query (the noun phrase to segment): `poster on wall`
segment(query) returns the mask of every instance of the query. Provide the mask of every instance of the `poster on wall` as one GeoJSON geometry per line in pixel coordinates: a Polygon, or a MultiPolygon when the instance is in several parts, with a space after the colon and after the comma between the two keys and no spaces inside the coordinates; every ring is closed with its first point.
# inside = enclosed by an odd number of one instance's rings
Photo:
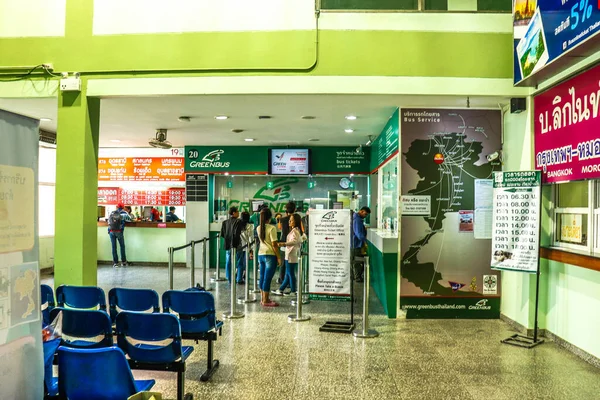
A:
{"type": "Polygon", "coordinates": [[[12,399],[39,399],[43,397],[41,385],[33,385],[30,383],[43,381],[41,328],[40,315],[38,215],[38,174],[39,126],[37,121],[0,110],[0,159],[0,373],[0,386],[3,398],[12,399]]]}
{"type": "Polygon", "coordinates": [[[485,290],[484,277],[495,276],[498,288],[500,284],[499,273],[491,269],[489,263],[491,240],[474,238],[477,205],[481,208],[481,198],[477,201],[475,192],[476,182],[481,179],[490,180],[494,171],[502,169],[499,161],[488,162],[486,156],[501,149],[501,114],[499,110],[451,109],[400,109],[402,196],[430,196],[430,214],[417,217],[403,215],[401,221],[401,290],[400,305],[409,318],[495,318],[499,317],[500,289],[493,294],[485,290]]]}
{"type": "Polygon", "coordinates": [[[310,234],[309,247],[309,297],[316,300],[335,300],[350,301],[351,282],[350,270],[351,264],[351,215],[350,210],[331,210],[319,209],[311,211],[309,221],[309,230],[310,234]]]}
{"type": "Polygon", "coordinates": [[[493,179],[475,179],[475,199],[474,222],[474,237],[477,239],[492,239],[493,207],[493,179]]]}
{"type": "Polygon", "coordinates": [[[542,171],[542,179],[544,183],[600,178],[600,140],[597,135],[600,130],[600,80],[600,65],[562,83],[534,97],[534,134],[535,168],[542,171]]]}
{"type": "Polygon", "coordinates": [[[492,254],[491,267],[496,269],[534,273],[538,270],[540,209],[541,193],[541,175],[539,171],[520,171],[518,172],[495,172],[494,183],[494,192],[492,254]]]}
{"type": "Polygon", "coordinates": [[[583,0],[570,1],[546,0],[513,0],[513,31],[515,62],[514,82],[517,83],[533,75],[547,65],[566,54],[600,32],[600,9],[595,1],[583,0]]]}

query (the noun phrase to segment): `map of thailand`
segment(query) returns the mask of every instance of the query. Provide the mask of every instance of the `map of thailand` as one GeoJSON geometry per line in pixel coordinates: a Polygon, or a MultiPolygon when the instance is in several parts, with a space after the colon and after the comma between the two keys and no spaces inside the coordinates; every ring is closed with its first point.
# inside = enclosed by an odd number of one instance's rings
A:
{"type": "Polygon", "coordinates": [[[14,326],[39,319],[39,307],[35,305],[39,304],[38,270],[37,263],[24,263],[26,264],[17,265],[10,267],[10,282],[11,286],[10,295],[10,306],[9,313],[11,322],[11,326],[14,326]]]}
{"type": "Polygon", "coordinates": [[[37,276],[33,270],[27,270],[23,275],[16,278],[15,287],[16,292],[19,296],[19,300],[21,301],[25,300],[27,303],[26,309],[21,316],[22,319],[29,317],[35,309],[35,304],[33,291],[36,289],[35,284],[37,280],[37,276]]]}
{"type": "MultiPolygon", "coordinates": [[[[430,196],[431,214],[427,216],[402,217],[402,295],[482,297],[482,277],[490,271],[489,261],[485,255],[490,252],[490,240],[474,239],[473,233],[459,233],[459,210],[475,210],[475,179],[491,179],[493,171],[502,168],[499,161],[488,162],[485,156],[500,149],[500,129],[493,129],[486,115],[461,115],[463,111],[439,110],[438,117],[418,118],[407,117],[403,109],[401,130],[403,143],[402,194],[417,196],[430,196]]],[[[478,110],[463,110],[468,114],[478,110]]],[[[412,110],[418,115],[420,110],[412,110]]]]}

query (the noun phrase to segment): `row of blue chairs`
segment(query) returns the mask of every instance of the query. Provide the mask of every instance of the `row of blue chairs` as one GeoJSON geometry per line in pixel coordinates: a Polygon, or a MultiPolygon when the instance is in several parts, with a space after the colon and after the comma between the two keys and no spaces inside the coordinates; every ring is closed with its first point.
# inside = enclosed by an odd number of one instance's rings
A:
{"type": "Polygon", "coordinates": [[[118,347],[127,355],[130,368],[177,372],[177,385],[178,399],[184,399],[185,373],[185,362],[193,351],[192,346],[182,346],[182,339],[203,340],[208,342],[207,369],[201,378],[202,382],[208,380],[218,367],[218,360],[213,360],[213,342],[221,332],[223,323],[216,320],[214,297],[208,292],[194,288],[183,291],[167,291],[162,295],[163,314],[158,304],[158,294],[153,290],[116,288],[109,290],[110,317],[106,310],[105,296],[102,288],[92,287],[62,286],[56,289],[58,307],[55,307],[53,295],[51,288],[42,286],[43,312],[49,314],[44,316],[45,321],[51,321],[62,311],[63,346],[79,349],[93,349],[113,346],[113,324],[118,347]],[[169,339],[168,345],[156,344],[169,339]],[[130,339],[142,343],[133,344],[130,339]]]}

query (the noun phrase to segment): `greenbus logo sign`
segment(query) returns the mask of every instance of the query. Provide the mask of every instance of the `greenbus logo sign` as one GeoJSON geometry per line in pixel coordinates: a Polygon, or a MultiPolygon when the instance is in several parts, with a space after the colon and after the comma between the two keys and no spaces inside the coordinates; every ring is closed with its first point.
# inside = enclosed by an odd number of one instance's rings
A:
{"type": "MultiPolygon", "coordinates": [[[[264,203],[275,213],[279,212],[284,213],[286,204],[291,198],[291,187],[299,182],[299,178],[281,178],[268,182],[256,192],[252,198],[254,200],[264,200],[264,203]]],[[[250,202],[234,199],[229,201],[228,207],[237,206],[242,211],[250,211],[250,202]]],[[[309,204],[303,204],[303,209],[297,211],[306,212],[309,204]]]]}
{"type": "Polygon", "coordinates": [[[226,161],[226,162],[221,161],[221,156],[226,152],[222,149],[217,149],[209,152],[202,157],[201,161],[196,161],[199,157],[200,153],[196,150],[190,150],[188,153],[188,158],[191,160],[189,164],[190,168],[227,168],[230,166],[230,162],[226,161]]]}

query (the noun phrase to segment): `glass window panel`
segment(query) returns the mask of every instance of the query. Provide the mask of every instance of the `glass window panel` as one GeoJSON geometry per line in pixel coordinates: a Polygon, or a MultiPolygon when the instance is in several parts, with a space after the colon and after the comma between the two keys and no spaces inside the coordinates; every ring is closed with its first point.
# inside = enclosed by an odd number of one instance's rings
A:
{"type": "Polygon", "coordinates": [[[39,185],[39,236],[54,236],[55,232],[55,185],[39,185]]]}
{"type": "Polygon", "coordinates": [[[578,245],[587,246],[587,238],[588,218],[588,214],[560,213],[557,214],[556,229],[556,237],[558,242],[578,245]]]}
{"type": "Polygon", "coordinates": [[[56,148],[39,147],[39,183],[56,183],[56,148]]]}
{"type": "Polygon", "coordinates": [[[581,207],[588,208],[588,203],[589,181],[576,181],[567,183],[559,184],[557,186],[557,208],[574,208],[581,207]]]}

